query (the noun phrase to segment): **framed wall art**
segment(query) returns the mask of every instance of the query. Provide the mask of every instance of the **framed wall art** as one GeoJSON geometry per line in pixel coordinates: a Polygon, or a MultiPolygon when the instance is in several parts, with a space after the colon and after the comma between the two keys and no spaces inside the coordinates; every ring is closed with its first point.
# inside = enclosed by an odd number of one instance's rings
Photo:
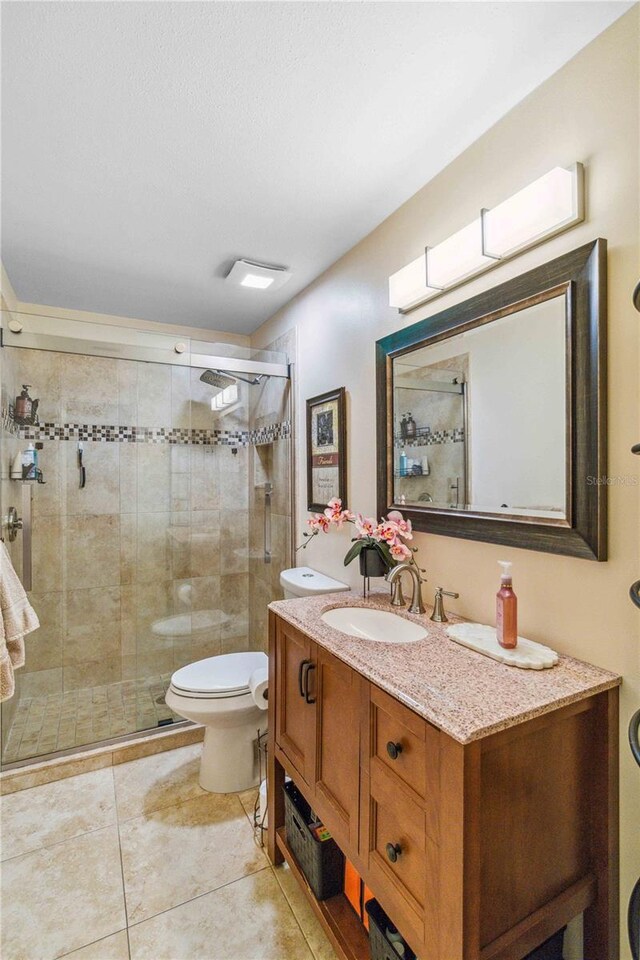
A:
{"type": "Polygon", "coordinates": [[[347,492],[346,445],[346,397],[345,388],[343,387],[307,400],[307,510],[320,512],[324,510],[329,500],[335,497],[341,498],[343,507],[346,507],[347,492]]]}

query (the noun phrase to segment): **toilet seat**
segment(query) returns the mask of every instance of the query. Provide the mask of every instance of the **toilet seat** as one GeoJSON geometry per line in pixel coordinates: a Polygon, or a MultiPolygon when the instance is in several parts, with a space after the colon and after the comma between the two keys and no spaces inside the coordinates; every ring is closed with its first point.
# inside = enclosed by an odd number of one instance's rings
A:
{"type": "Polygon", "coordinates": [[[268,659],[263,652],[244,652],[216,656],[197,661],[179,669],[172,675],[170,687],[176,695],[196,699],[224,699],[244,696],[249,693],[249,680],[254,670],[267,667],[268,659]]]}

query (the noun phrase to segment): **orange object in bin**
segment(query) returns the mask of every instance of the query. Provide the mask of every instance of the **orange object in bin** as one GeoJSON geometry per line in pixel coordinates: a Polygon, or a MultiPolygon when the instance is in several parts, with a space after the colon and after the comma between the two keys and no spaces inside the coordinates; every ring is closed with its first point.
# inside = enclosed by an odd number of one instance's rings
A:
{"type": "Polygon", "coordinates": [[[369,918],[368,914],[364,908],[364,904],[370,899],[374,899],[374,895],[364,883],[351,862],[345,859],[344,893],[348,900],[367,930],[369,930],[369,918]]]}
{"type": "Polygon", "coordinates": [[[359,875],[349,860],[345,858],[344,891],[346,896],[358,916],[362,919],[362,882],[359,875]]]}
{"type": "Polygon", "coordinates": [[[374,898],[372,891],[362,882],[362,905],[361,914],[364,925],[367,931],[369,931],[369,915],[364,906],[368,901],[374,898]]]}

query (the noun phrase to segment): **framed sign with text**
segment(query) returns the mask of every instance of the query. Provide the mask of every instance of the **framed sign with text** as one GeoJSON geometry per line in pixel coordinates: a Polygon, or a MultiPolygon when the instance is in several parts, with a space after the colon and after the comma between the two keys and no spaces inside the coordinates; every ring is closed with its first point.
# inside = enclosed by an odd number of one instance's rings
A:
{"type": "Polygon", "coordinates": [[[322,512],[331,498],[339,497],[345,509],[347,496],[346,483],[347,478],[346,463],[346,399],[345,388],[341,388],[307,400],[307,509],[311,511],[322,512]]]}

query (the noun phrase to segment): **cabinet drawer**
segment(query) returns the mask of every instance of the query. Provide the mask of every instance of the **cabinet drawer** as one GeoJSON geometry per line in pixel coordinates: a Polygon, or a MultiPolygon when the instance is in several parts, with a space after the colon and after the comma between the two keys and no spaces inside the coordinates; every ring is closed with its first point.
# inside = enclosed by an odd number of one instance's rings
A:
{"type": "Polygon", "coordinates": [[[439,848],[428,833],[426,823],[427,815],[425,809],[413,799],[406,789],[398,787],[395,777],[382,767],[371,772],[368,805],[368,853],[369,883],[386,910],[411,942],[420,944],[432,942],[437,935],[437,909],[439,848]]]}
{"type": "Polygon", "coordinates": [[[371,772],[381,767],[408,787],[415,795],[415,799],[430,808],[428,830],[432,837],[437,840],[437,809],[439,789],[439,732],[425,720],[372,684],[370,690],[370,750],[371,772]]]}

